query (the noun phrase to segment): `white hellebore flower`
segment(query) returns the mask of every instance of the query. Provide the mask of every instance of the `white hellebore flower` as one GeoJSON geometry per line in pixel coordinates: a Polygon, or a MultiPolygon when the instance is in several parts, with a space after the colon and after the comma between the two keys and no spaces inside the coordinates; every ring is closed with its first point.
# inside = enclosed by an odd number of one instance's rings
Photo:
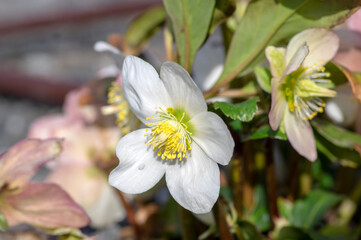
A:
{"type": "Polygon", "coordinates": [[[176,63],[166,62],[161,66],[160,77],[153,67],[139,58],[132,56],[127,56],[124,62],[122,73],[124,93],[131,108],[136,115],[147,127],[133,132],[122,138],[118,143],[116,153],[120,163],[110,174],[108,183],[126,193],[133,194],[145,192],[154,186],[164,175],[170,192],[176,201],[185,208],[195,213],[205,213],[210,211],[218,197],[220,186],[220,174],[218,164],[224,165],[228,164],[233,153],[234,143],[229,131],[220,117],[211,112],[207,112],[207,106],[202,94],[186,71],[176,63]]]}
{"type": "Polygon", "coordinates": [[[270,46],[266,48],[266,54],[267,58],[270,63],[271,71],[273,77],[271,81],[272,91],[272,104],[269,119],[272,129],[275,130],[281,125],[281,129],[284,129],[291,144],[297,151],[297,152],[311,161],[316,160],[317,156],[316,146],[312,129],[308,121],[315,117],[319,112],[323,112],[325,104],[320,97],[331,97],[335,96],[336,92],[320,85],[329,82],[330,73],[325,72],[324,65],[333,58],[338,49],[339,41],[337,35],[327,29],[319,28],[308,29],[294,36],[290,41],[287,48],[277,48],[270,46]]]}

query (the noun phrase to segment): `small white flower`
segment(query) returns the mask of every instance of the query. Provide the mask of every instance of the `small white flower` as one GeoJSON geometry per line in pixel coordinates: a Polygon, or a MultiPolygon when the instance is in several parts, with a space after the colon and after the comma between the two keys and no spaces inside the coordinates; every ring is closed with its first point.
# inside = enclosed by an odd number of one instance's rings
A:
{"type": "Polygon", "coordinates": [[[124,93],[131,108],[136,115],[147,127],[133,132],[122,138],[118,143],[116,153],[119,159],[119,165],[110,173],[109,180],[111,185],[126,193],[135,194],[145,192],[155,185],[165,174],[167,185],[171,194],[177,202],[185,208],[195,213],[205,213],[210,211],[218,197],[220,185],[220,175],[217,163],[224,165],[228,164],[233,153],[234,143],[229,131],[220,117],[211,112],[207,112],[207,106],[202,94],[189,75],[181,66],[172,62],[167,62],[162,65],[160,72],[160,78],[156,71],[151,65],[136,57],[127,56],[124,62],[122,73],[124,93]]]}

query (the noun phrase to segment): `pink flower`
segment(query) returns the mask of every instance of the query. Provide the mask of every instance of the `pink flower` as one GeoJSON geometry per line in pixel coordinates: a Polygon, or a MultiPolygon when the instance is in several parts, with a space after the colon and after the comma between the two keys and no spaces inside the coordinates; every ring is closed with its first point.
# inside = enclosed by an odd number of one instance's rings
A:
{"type": "Polygon", "coordinates": [[[29,179],[37,170],[42,165],[58,157],[61,151],[61,144],[60,140],[54,139],[47,140],[27,139],[16,144],[9,150],[0,156],[0,186],[1,190],[0,211],[4,215],[8,225],[13,226],[22,223],[27,223],[36,227],[47,230],[65,229],[76,229],[88,225],[89,219],[83,209],[74,202],[68,194],[57,185],[52,183],[28,183],[29,179]]]}
{"type": "Polygon", "coordinates": [[[53,170],[48,176],[46,181],[58,184],[66,190],[74,200],[86,210],[92,220],[91,224],[95,227],[103,227],[122,219],[125,217],[125,212],[118,198],[116,191],[107,184],[107,175],[104,170],[113,166],[115,148],[116,144],[120,137],[120,130],[116,127],[103,127],[97,126],[94,122],[96,118],[86,109],[92,109],[91,105],[85,106],[80,104],[81,100],[89,94],[89,90],[86,87],[69,93],[65,101],[64,108],[64,114],[60,114],[43,117],[32,123],[29,132],[29,137],[46,138],[56,137],[64,139],[63,150],[56,164],[49,165],[53,170]]]}

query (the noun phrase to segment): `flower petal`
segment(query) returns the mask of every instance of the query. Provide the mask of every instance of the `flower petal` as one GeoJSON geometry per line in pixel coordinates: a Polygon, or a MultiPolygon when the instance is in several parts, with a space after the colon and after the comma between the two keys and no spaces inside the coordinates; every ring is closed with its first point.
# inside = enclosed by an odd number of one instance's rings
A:
{"type": "Polygon", "coordinates": [[[148,63],[139,58],[128,55],[125,59],[122,72],[124,94],[131,108],[138,118],[144,123],[146,123],[146,118],[155,115],[155,107],[162,107],[165,109],[168,107],[172,107],[169,95],[164,85],[163,81],[161,81],[155,69],[148,63]]]}
{"type": "Polygon", "coordinates": [[[220,117],[214,113],[210,112],[204,112],[197,115],[191,119],[191,123],[195,126],[195,131],[192,136],[193,141],[206,153],[209,158],[218,163],[223,165],[227,165],[232,157],[234,146],[234,142],[232,137],[226,125],[220,117]]]}
{"type": "Polygon", "coordinates": [[[265,51],[266,55],[267,58],[270,64],[270,66],[271,72],[273,77],[281,78],[284,72],[286,66],[285,65],[285,53],[286,49],[284,48],[277,48],[272,46],[268,46],[265,51]]]}
{"type": "Polygon", "coordinates": [[[210,212],[219,195],[220,185],[220,172],[217,163],[210,159],[197,144],[193,144],[193,148],[190,156],[185,160],[173,166],[168,167],[166,173],[166,179],[167,185],[172,196],[181,206],[197,214],[210,212]]]}
{"type": "Polygon", "coordinates": [[[36,226],[48,229],[63,228],[79,228],[88,225],[89,219],[83,209],[76,204],[65,191],[61,189],[58,185],[50,183],[33,183],[25,185],[20,192],[7,192],[2,195],[3,200],[0,204],[1,211],[5,216],[10,226],[16,225],[23,222],[36,226]]]}
{"type": "Polygon", "coordinates": [[[0,156],[0,187],[6,184],[9,189],[18,187],[23,186],[42,165],[49,161],[54,159],[58,157],[61,151],[61,140],[57,139],[42,140],[36,139],[26,139],[16,144],[7,151],[0,156]]]}
{"type": "Polygon", "coordinates": [[[285,71],[283,75],[283,77],[297,70],[301,65],[304,61],[306,57],[309,53],[309,49],[305,42],[302,44],[301,44],[290,60],[286,62],[287,65],[285,71]]]}
{"type": "Polygon", "coordinates": [[[272,92],[272,98],[271,109],[269,113],[269,121],[270,125],[273,130],[277,130],[280,124],[284,114],[284,112],[287,107],[287,102],[284,97],[280,89],[279,90],[280,84],[280,80],[277,78],[272,78],[271,82],[272,92]]]}
{"type": "Polygon", "coordinates": [[[294,36],[290,41],[287,48],[286,55],[286,62],[288,63],[302,44],[305,42],[309,48],[309,52],[310,52],[304,61],[302,66],[311,66],[318,63],[318,66],[322,66],[334,57],[338,49],[339,43],[339,39],[337,35],[331,31],[327,29],[323,28],[312,28],[301,32],[294,36]]]}
{"type": "Polygon", "coordinates": [[[91,219],[91,226],[98,228],[105,228],[111,226],[116,222],[123,221],[126,217],[126,212],[122,204],[119,199],[116,189],[107,184],[103,188],[98,200],[92,208],[86,211],[91,219]]]}
{"type": "Polygon", "coordinates": [[[124,58],[125,60],[126,55],[120,51],[120,50],[106,42],[102,41],[97,41],[94,46],[94,50],[98,52],[110,52],[115,62],[117,67],[121,70],[123,66],[124,58]]]}
{"type": "Polygon", "coordinates": [[[164,62],[161,68],[160,76],[172,100],[174,107],[185,107],[189,115],[193,116],[201,112],[207,111],[207,106],[205,100],[201,91],[196,85],[186,70],[179,65],[173,62],[164,62]]]}
{"type": "Polygon", "coordinates": [[[86,210],[90,209],[96,202],[100,196],[101,192],[104,187],[108,185],[104,173],[95,167],[91,165],[90,160],[88,165],[82,164],[78,164],[76,159],[73,159],[72,163],[64,164],[60,164],[47,176],[46,181],[57,184],[63,188],[72,198],[76,202],[80,205],[86,210]],[[88,196],[85,198],[84,196],[88,196]]]}
{"type": "Polygon", "coordinates": [[[109,183],[121,191],[130,194],[136,194],[144,192],[151,188],[161,179],[165,172],[165,165],[156,158],[156,152],[152,151],[151,147],[147,147],[146,144],[145,129],[141,129],[128,134],[119,141],[117,146],[116,153],[119,160],[119,165],[109,174],[109,183]]]}
{"type": "Polygon", "coordinates": [[[306,158],[311,161],[315,161],[317,158],[317,154],[315,141],[312,129],[308,121],[302,120],[287,110],[285,114],[284,122],[285,126],[285,129],[288,139],[293,147],[298,153],[306,158]]]}

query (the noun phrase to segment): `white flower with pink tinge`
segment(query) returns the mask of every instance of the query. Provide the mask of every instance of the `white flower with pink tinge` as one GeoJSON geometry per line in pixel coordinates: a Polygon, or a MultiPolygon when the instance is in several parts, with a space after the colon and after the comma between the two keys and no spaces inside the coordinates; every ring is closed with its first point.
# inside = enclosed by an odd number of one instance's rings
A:
{"type": "Polygon", "coordinates": [[[319,112],[323,112],[325,105],[321,97],[332,97],[336,95],[335,91],[325,88],[320,84],[329,82],[330,73],[325,72],[324,65],[334,57],[338,49],[339,44],[339,40],[336,34],[327,29],[319,28],[308,29],[294,36],[290,41],[286,49],[270,46],[266,48],[266,54],[267,58],[270,63],[271,71],[273,77],[271,81],[272,91],[272,104],[269,116],[270,125],[274,131],[280,127],[282,131],[286,132],[288,139],[297,152],[311,161],[315,161],[317,157],[315,141],[312,129],[308,121],[315,117],[319,112]]]}

